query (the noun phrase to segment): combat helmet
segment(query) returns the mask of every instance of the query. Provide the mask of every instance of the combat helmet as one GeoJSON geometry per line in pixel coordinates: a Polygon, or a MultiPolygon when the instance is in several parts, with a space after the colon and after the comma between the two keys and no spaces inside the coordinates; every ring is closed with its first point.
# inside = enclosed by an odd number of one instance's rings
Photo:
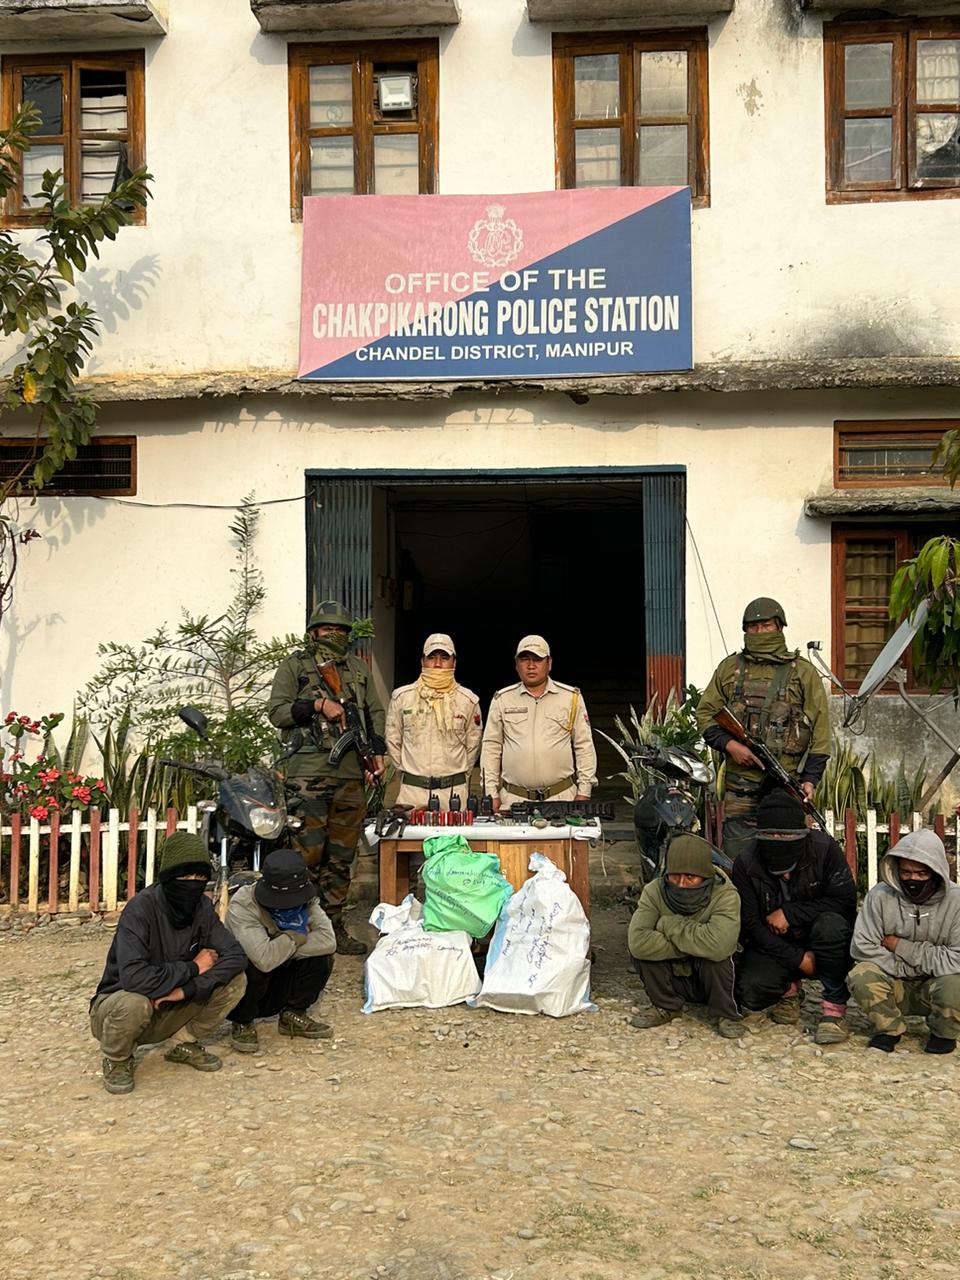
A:
{"type": "Polygon", "coordinates": [[[349,629],[353,627],[354,619],[342,603],[332,600],[326,600],[317,604],[310,616],[307,625],[307,631],[323,625],[340,626],[349,629]]]}
{"type": "Polygon", "coordinates": [[[748,624],[774,619],[778,621],[783,628],[787,625],[783,607],[774,599],[767,597],[753,599],[746,607],[743,615],[742,626],[745,631],[748,624]]]}

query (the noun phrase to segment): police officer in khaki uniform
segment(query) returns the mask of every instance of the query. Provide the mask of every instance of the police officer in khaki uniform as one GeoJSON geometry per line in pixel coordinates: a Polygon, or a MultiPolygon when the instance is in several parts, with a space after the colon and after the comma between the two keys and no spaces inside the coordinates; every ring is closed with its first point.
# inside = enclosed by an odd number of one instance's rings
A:
{"type": "Polygon", "coordinates": [[[382,775],[384,766],[384,713],[368,664],[350,652],[350,633],[354,620],[342,604],[333,600],[320,603],[309,619],[305,647],[282,662],[275,675],[267,708],[270,722],[285,732],[300,726],[305,742],[286,763],[286,776],[303,797],[297,813],[305,825],[292,839],[317,884],[319,901],[334,927],[338,953],[365,955],[367,946],[347,933],[342,920],[366,808],[365,783],[372,784],[382,775]],[[328,661],[335,663],[343,691],[342,698],[355,700],[367,731],[374,756],[375,772],[366,775],[356,752],[348,751],[336,766],[330,764],[329,755],[345,724],[345,710],[323,678],[319,666],[328,661]]]}
{"type": "Polygon", "coordinates": [[[597,758],[586,706],[578,688],[551,679],[552,660],[549,646],[542,636],[528,635],[521,640],[516,651],[516,668],[520,681],[497,692],[492,700],[482,743],[481,766],[483,785],[492,796],[494,811],[525,801],[588,800],[596,783],[597,758]]]}
{"type": "Polygon", "coordinates": [[[728,656],[719,664],[696,709],[698,726],[710,748],[727,755],[724,795],[723,851],[733,859],[755,839],[758,795],[763,773],[762,765],[748,747],[734,739],[714,722],[714,716],[726,705],[742,723],[750,736],[762,741],[786,771],[796,778],[811,801],[832,750],[828,708],[822,681],[811,663],[788,649],[782,632],[787,623],[782,605],[770,598],[758,598],[747,605],[743,616],[744,648],[740,653],[728,656]]]}
{"type": "Polygon", "coordinates": [[[416,682],[394,690],[387,710],[385,735],[388,755],[394,764],[401,784],[396,803],[411,805],[416,809],[426,809],[431,795],[438,796],[441,810],[449,810],[452,796],[458,796],[462,810],[466,809],[470,775],[478,755],[482,733],[482,719],[477,695],[457,683],[455,675],[456,653],[452,639],[445,633],[434,633],[427,638],[423,648],[420,676],[416,682]]]}

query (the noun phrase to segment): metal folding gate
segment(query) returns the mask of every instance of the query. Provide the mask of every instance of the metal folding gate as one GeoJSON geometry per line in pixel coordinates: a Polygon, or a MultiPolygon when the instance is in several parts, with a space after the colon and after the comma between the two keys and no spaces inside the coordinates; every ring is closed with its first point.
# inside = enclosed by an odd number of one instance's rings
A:
{"type": "MultiPolygon", "coordinates": [[[[523,472],[526,484],[587,481],[632,479],[641,481],[644,570],[644,621],[647,663],[647,697],[682,688],[685,682],[685,527],[686,479],[685,470],[641,467],[555,473],[523,472]]],[[[356,616],[365,617],[372,613],[372,530],[373,490],[379,485],[424,485],[424,473],[388,473],[312,477],[314,501],[307,503],[307,614],[316,602],[331,597],[342,601],[356,616]]],[[[430,484],[489,484],[492,480],[512,478],[507,473],[431,473],[430,484]]]]}

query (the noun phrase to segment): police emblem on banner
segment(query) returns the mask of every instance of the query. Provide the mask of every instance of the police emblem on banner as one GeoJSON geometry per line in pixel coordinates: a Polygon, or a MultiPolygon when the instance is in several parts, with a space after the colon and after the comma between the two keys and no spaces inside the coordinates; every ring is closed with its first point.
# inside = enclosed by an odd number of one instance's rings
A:
{"type": "Polygon", "coordinates": [[[476,221],[468,237],[467,248],[474,260],[489,268],[504,267],[517,258],[523,247],[523,233],[513,219],[504,219],[505,207],[491,204],[486,211],[487,217],[476,221]]]}

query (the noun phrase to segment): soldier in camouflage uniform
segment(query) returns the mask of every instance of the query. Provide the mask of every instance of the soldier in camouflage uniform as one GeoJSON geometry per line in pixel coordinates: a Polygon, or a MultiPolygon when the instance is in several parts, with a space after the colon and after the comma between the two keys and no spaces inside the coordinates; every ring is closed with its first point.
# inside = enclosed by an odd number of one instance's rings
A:
{"type": "Polygon", "coordinates": [[[851,948],[856,964],[848,976],[850,990],[875,1030],[868,1047],[892,1053],[906,1029],[905,1016],[925,1016],[929,1031],[924,1050],[932,1054],[953,1053],[960,1030],[960,886],[951,883],[944,845],[934,831],[922,830],[905,835],[888,853],[881,865],[881,879],[866,895],[855,926],[851,948]]]}
{"type": "Polygon", "coordinates": [[[733,858],[749,846],[756,833],[756,809],[763,768],[753,753],[716,724],[713,717],[725,706],[735,714],[751,736],[763,742],[788,773],[797,777],[811,801],[831,751],[829,717],[823,684],[814,667],[796,651],[788,650],[782,633],[787,621],[781,604],[769,598],[759,598],[748,605],[743,615],[744,647],[740,653],[728,656],[718,666],[700,701],[697,712],[698,726],[710,748],[727,755],[724,795],[723,851],[733,858]]]}
{"type": "Polygon", "coordinates": [[[343,605],[329,600],[317,605],[308,623],[307,645],[280,664],[274,679],[268,704],[269,721],[282,730],[303,729],[305,745],[286,763],[287,778],[300,790],[302,801],[296,813],[305,823],[295,838],[296,846],[316,881],[320,903],[333,924],[338,953],[362,955],[367,951],[365,945],[347,933],[341,920],[366,810],[365,785],[382,776],[385,752],[384,731],[385,714],[367,664],[350,653],[349,634],[354,621],[343,605]],[[356,752],[348,752],[336,767],[331,765],[328,756],[343,727],[345,709],[323,682],[318,666],[330,659],[336,662],[345,699],[354,698],[365,722],[376,760],[376,773],[366,775],[356,752]]]}

